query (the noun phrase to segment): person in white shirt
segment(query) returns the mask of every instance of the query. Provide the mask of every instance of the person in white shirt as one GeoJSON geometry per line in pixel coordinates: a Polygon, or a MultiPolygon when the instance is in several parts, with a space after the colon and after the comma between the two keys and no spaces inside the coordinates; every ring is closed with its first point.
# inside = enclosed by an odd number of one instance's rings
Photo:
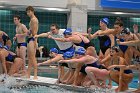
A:
{"type": "MultiPolygon", "coordinates": [[[[64,34],[63,34],[66,29],[60,29],[57,24],[53,24],[50,26],[50,30],[52,31],[45,33],[44,33],[37,35],[33,36],[36,38],[41,37],[46,37],[50,38],[50,36],[52,36],[56,38],[64,38],[64,34]]],[[[68,51],[71,52],[75,53],[74,52],[74,50],[73,43],[71,42],[63,42],[55,40],[56,43],[59,48],[60,51],[58,52],[62,54],[68,51]]]]}

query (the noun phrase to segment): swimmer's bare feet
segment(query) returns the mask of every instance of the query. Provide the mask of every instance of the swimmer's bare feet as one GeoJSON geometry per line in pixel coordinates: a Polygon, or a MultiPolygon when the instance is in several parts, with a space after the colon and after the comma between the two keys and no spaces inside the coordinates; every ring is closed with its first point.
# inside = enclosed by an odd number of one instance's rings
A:
{"type": "Polygon", "coordinates": [[[34,76],[33,80],[37,80],[39,78],[36,76],[34,76]]]}
{"type": "Polygon", "coordinates": [[[91,81],[87,81],[89,82],[85,82],[84,81],[83,86],[89,88],[91,84],[91,81]]]}
{"type": "Polygon", "coordinates": [[[110,89],[112,88],[112,84],[108,84],[107,88],[110,89]]]}
{"type": "Polygon", "coordinates": [[[93,89],[99,89],[100,87],[95,85],[91,85],[90,88],[93,89]]]}
{"type": "Polygon", "coordinates": [[[65,84],[68,84],[68,80],[66,80],[61,83],[65,84]]]}
{"type": "Polygon", "coordinates": [[[72,87],[77,87],[78,85],[74,83],[73,82],[72,87]]]}
{"type": "Polygon", "coordinates": [[[115,89],[115,91],[116,93],[119,92],[119,87],[115,89]]]}
{"type": "Polygon", "coordinates": [[[58,79],[55,84],[59,84],[62,83],[59,79],[58,79]]]}

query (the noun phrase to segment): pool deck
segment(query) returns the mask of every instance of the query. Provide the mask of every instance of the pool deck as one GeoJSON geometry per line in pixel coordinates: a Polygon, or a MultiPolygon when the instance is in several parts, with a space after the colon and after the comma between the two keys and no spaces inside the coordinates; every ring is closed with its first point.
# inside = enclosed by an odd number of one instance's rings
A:
{"type": "MultiPolygon", "coordinates": [[[[81,92],[84,93],[88,92],[89,93],[95,93],[93,92],[98,90],[99,91],[103,91],[99,93],[115,93],[114,90],[117,86],[113,86],[112,89],[98,89],[93,86],[92,88],[88,88],[80,86],[75,87],[70,85],[62,84],[56,84],[57,79],[45,77],[42,77],[38,76],[38,80],[33,80],[33,76],[32,75],[30,79],[21,78],[17,78],[17,79],[26,81],[30,83],[31,84],[36,84],[43,85],[51,87],[52,86],[57,86],[61,88],[63,88],[69,90],[77,91],[81,93],[81,92]]],[[[130,89],[124,92],[119,92],[122,93],[133,93],[131,92],[137,90],[134,88],[128,88],[130,89]]]]}

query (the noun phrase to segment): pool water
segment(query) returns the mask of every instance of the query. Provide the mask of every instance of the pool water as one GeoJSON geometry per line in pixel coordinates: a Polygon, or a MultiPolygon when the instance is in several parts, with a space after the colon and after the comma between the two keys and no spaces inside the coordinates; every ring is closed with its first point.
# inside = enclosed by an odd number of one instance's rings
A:
{"type": "MultiPolygon", "coordinates": [[[[85,89],[77,88],[74,89],[74,87],[68,88],[66,87],[68,86],[63,85],[65,86],[50,85],[50,84],[43,86],[39,85],[29,84],[30,83],[26,81],[16,80],[16,78],[11,77],[7,76],[6,77],[7,78],[3,78],[6,76],[4,74],[3,76],[0,76],[0,81],[4,79],[4,82],[5,83],[0,83],[0,93],[115,93],[114,90],[107,89],[103,88],[105,89],[91,89],[83,88],[85,89]]],[[[50,77],[50,74],[45,73],[44,75],[44,73],[40,73],[40,75],[42,74],[43,76],[50,77]]],[[[51,73],[51,77],[56,78],[57,78],[57,74],[53,75],[51,73]]],[[[136,78],[138,78],[137,76],[136,78]]],[[[133,83],[135,83],[134,81],[133,83]]]]}
{"type": "Polygon", "coordinates": [[[15,91],[16,89],[17,93],[19,92],[22,93],[77,93],[79,92],[71,91],[58,87],[59,86],[51,86],[51,87],[36,85],[26,85],[26,86],[14,88],[15,91]]]}
{"type": "Polygon", "coordinates": [[[46,77],[57,78],[58,76],[58,74],[56,73],[50,73],[40,72],[39,71],[38,76],[46,77]]]}

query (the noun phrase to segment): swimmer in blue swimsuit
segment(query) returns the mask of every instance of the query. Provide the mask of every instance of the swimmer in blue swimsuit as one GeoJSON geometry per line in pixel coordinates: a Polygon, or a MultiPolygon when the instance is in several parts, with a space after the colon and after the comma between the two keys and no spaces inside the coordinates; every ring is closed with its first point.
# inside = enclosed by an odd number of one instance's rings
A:
{"type": "MultiPolygon", "coordinates": [[[[114,37],[114,44],[116,40],[116,38],[117,38],[121,40],[122,41],[124,41],[124,38],[121,34],[123,31],[124,30],[123,23],[120,18],[117,18],[116,22],[114,24],[114,29],[109,29],[103,32],[96,33],[99,35],[110,35],[110,34],[114,35],[115,39],[114,37]]],[[[120,56],[124,57],[126,61],[130,64],[132,63],[130,63],[132,56],[131,49],[127,46],[121,45],[120,47],[121,51],[120,52],[120,56]]],[[[117,43],[116,45],[118,46],[117,43]]]]}
{"type": "MultiPolygon", "coordinates": [[[[76,67],[71,66],[71,64],[63,63],[59,63],[58,68],[58,79],[57,83],[58,83],[62,82],[60,83],[66,82],[64,83],[68,82],[71,78],[74,72],[75,68],[76,67]],[[69,73],[69,74],[65,74],[64,73],[64,67],[70,68],[69,69],[67,73],[69,73]],[[66,77],[66,75],[67,75],[67,77],[70,77],[68,78],[66,78],[66,77]]],[[[74,53],[72,52],[68,52],[70,51],[63,53],[65,54],[59,54],[59,51],[55,48],[51,48],[50,51],[50,55],[51,59],[43,62],[42,63],[38,63],[38,66],[45,64],[49,64],[60,61],[61,60],[65,59],[69,59],[73,57],[74,55],[74,53]]]]}
{"type": "Polygon", "coordinates": [[[30,18],[29,29],[30,33],[29,31],[28,42],[27,50],[28,56],[28,60],[29,58],[27,73],[27,78],[30,78],[32,67],[33,69],[34,75],[33,73],[34,77],[33,79],[37,80],[35,79],[38,79],[37,76],[37,62],[36,58],[35,54],[36,56],[37,43],[37,39],[35,38],[34,40],[34,36],[37,35],[39,26],[39,22],[37,18],[34,13],[35,12],[33,7],[32,6],[29,6],[26,8],[26,12],[29,18],[30,18]]]}
{"type": "Polygon", "coordinates": [[[73,45],[84,47],[86,49],[91,46],[94,47],[94,45],[92,45],[88,38],[83,36],[82,34],[78,33],[72,33],[72,29],[71,28],[67,28],[63,33],[64,34],[64,38],[59,38],[51,37],[52,39],[62,42],[72,42],[75,44],[73,45]]]}
{"type": "MultiPolygon", "coordinates": [[[[76,63],[77,64],[75,72],[75,76],[73,84],[74,86],[81,85],[81,83],[84,79],[86,76],[85,72],[84,74],[85,70],[84,72],[86,66],[89,66],[87,65],[92,66],[98,67],[96,66],[98,66],[96,62],[98,60],[97,57],[89,56],[91,55],[86,55],[86,50],[83,48],[81,47],[76,50],[75,51],[75,58],[74,59],[66,60],[61,60],[62,63],[76,63]],[[80,77],[82,78],[77,78],[80,77]]],[[[95,50],[94,52],[96,52],[95,50]]]]}
{"type": "Polygon", "coordinates": [[[17,56],[18,56],[24,60],[23,70],[26,70],[26,66],[25,68],[26,64],[26,56],[27,52],[26,54],[27,46],[26,39],[28,30],[26,26],[20,22],[21,20],[19,15],[15,15],[13,19],[14,21],[15,26],[16,24],[16,34],[14,38],[13,39],[14,41],[12,42],[17,42],[17,46],[16,50],[17,56]]]}
{"type": "Polygon", "coordinates": [[[4,48],[3,47],[0,43],[0,61],[2,62],[3,70],[4,68],[4,73],[9,75],[13,75],[18,72],[19,72],[19,68],[20,70],[23,64],[23,60],[15,55],[13,52],[8,51],[4,48]],[[11,67],[9,68],[5,68],[7,67],[5,66],[9,64],[7,63],[11,64],[11,67]],[[9,69],[9,71],[7,70],[9,69]]]}

